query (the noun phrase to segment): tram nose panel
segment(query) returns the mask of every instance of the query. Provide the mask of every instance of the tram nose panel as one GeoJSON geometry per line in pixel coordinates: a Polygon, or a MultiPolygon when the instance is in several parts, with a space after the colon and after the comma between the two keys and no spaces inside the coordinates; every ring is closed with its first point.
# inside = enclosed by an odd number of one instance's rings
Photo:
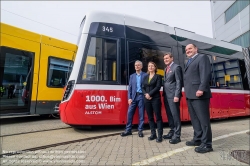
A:
{"type": "Polygon", "coordinates": [[[67,124],[68,122],[66,114],[65,110],[66,112],[67,102],[63,102],[65,103],[60,103],[59,108],[59,113],[61,121],[67,124]]]}
{"type": "Polygon", "coordinates": [[[59,110],[60,118],[63,122],[67,124],[68,120],[67,119],[66,112],[68,101],[73,91],[75,83],[75,80],[72,80],[68,82],[66,87],[65,90],[62,100],[59,106],[59,110]]]}

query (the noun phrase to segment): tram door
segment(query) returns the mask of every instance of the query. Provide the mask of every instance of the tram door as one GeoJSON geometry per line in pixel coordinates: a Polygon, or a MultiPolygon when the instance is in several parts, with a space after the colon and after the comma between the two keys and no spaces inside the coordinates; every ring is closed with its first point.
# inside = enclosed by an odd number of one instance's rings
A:
{"type": "Polygon", "coordinates": [[[34,58],[34,53],[32,52],[1,46],[0,65],[0,105],[1,109],[0,110],[0,114],[22,113],[26,112],[29,113],[30,109],[32,89],[33,68],[34,58]]]}
{"type": "Polygon", "coordinates": [[[34,113],[39,114],[48,114],[55,113],[54,108],[59,104],[61,99],[63,95],[63,87],[65,86],[72,68],[74,54],[73,49],[74,45],[69,46],[61,41],[56,39],[52,39],[46,36],[42,36],[41,47],[40,67],[39,74],[39,81],[37,97],[36,104],[36,109],[34,113]],[[71,46],[71,50],[68,49],[71,46]]]}

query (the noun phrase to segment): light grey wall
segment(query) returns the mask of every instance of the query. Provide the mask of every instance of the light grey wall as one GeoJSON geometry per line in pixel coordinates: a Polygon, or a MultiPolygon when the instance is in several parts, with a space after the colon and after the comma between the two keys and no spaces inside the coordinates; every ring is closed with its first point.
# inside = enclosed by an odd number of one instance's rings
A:
{"type": "Polygon", "coordinates": [[[225,24],[225,14],[224,12],[236,1],[215,1],[211,0],[210,3],[211,3],[212,21],[213,33],[213,37],[219,40],[223,40],[229,42],[241,35],[250,30],[249,23],[249,5],[245,8],[233,18],[225,24]]]}

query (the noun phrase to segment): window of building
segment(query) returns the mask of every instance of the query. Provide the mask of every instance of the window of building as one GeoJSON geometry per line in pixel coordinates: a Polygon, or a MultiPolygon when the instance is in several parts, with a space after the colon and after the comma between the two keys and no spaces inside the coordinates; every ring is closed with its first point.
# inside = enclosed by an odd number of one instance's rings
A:
{"type": "Polygon", "coordinates": [[[248,0],[238,0],[234,2],[225,12],[225,23],[226,23],[232,19],[234,17],[246,7],[249,5],[250,1],[248,0]]]}
{"type": "Polygon", "coordinates": [[[97,81],[117,81],[117,40],[112,39],[108,39],[92,37],[90,43],[88,52],[86,60],[82,77],[82,80],[97,81]]]}
{"type": "Polygon", "coordinates": [[[231,41],[231,43],[242,46],[243,47],[249,47],[250,45],[250,39],[249,41],[250,37],[250,31],[249,31],[245,33],[235,39],[231,41]]]}
{"type": "Polygon", "coordinates": [[[71,70],[72,70],[73,62],[69,60],[61,59],[53,57],[49,57],[49,64],[48,73],[47,86],[50,87],[56,88],[60,88],[65,86],[70,74],[71,70]]]}

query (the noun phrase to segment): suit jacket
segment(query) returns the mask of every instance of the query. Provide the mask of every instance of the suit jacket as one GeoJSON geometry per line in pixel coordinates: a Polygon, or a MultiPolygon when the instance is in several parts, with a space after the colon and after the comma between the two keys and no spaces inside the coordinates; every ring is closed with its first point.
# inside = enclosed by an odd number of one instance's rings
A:
{"type": "MultiPolygon", "coordinates": [[[[168,73],[164,72],[163,90],[163,96],[167,95],[165,96],[168,98],[172,98],[176,97],[180,98],[182,95],[183,78],[182,67],[174,63],[170,66],[170,69],[168,73]]],[[[166,72],[166,67],[165,70],[166,72]]]]}
{"type": "Polygon", "coordinates": [[[160,90],[162,81],[162,77],[160,75],[156,74],[152,77],[149,83],[148,84],[149,77],[149,73],[144,79],[142,85],[142,90],[143,94],[149,93],[150,97],[155,98],[160,97],[160,90]]]}
{"type": "Polygon", "coordinates": [[[207,55],[199,54],[197,56],[193,58],[189,65],[185,67],[184,74],[184,86],[186,97],[189,99],[205,99],[210,98],[212,97],[209,82],[210,82],[211,72],[211,66],[209,58],[208,59],[207,55]],[[203,95],[199,97],[196,97],[196,92],[199,90],[203,91],[203,95]]]}
{"type": "MultiPolygon", "coordinates": [[[[130,99],[134,100],[136,96],[137,88],[137,83],[136,76],[137,74],[135,73],[130,75],[128,90],[128,99],[130,99]]],[[[147,74],[148,73],[142,72],[141,73],[141,90],[142,88],[142,82],[147,74]]]]}

